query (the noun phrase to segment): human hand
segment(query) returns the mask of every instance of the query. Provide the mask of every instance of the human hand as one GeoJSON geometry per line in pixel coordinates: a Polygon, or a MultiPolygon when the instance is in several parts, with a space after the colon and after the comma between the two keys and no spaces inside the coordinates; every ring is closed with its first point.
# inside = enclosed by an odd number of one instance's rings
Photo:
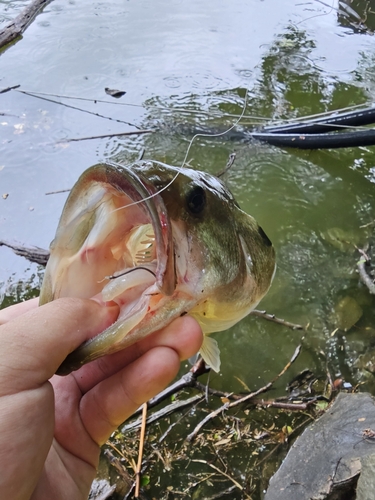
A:
{"type": "Polygon", "coordinates": [[[101,444],[105,442],[111,433],[143,403],[162,390],[176,375],[181,359],[185,359],[197,352],[202,341],[201,329],[194,319],[185,316],[176,320],[164,329],[151,335],[138,343],[122,351],[99,359],[64,377],[53,375],[67,355],[87,339],[99,333],[116,320],[118,312],[117,306],[105,307],[92,300],[78,299],[60,299],[38,308],[36,299],[0,311],[0,497],[14,500],[37,499],[75,500],[87,498],[92,481],[95,477],[101,444]]]}

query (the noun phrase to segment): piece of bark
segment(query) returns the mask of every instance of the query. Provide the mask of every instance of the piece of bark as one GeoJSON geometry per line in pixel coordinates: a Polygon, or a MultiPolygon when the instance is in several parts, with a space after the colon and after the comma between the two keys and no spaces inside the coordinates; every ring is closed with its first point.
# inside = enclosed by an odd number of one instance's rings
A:
{"type": "Polygon", "coordinates": [[[89,496],[89,500],[106,500],[111,498],[116,489],[116,485],[111,486],[108,481],[103,479],[99,480],[95,479],[92,484],[89,496]]]}
{"type": "Polygon", "coordinates": [[[0,30],[0,49],[17,38],[22,35],[22,34],[33,21],[35,18],[44,8],[52,0],[34,0],[26,7],[25,7],[17,17],[0,30]]]}

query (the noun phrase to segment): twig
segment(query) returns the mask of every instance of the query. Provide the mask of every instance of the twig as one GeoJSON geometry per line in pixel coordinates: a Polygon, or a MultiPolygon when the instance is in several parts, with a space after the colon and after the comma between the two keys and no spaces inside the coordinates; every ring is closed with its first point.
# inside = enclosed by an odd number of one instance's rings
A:
{"type": "MultiPolygon", "coordinates": [[[[258,467],[270,457],[283,443],[280,442],[268,453],[258,462],[256,464],[257,468],[258,467]]],[[[293,430],[288,436],[288,438],[292,435],[294,434],[310,420],[314,418],[310,417],[309,417],[296,427],[293,430]]]]}
{"type": "MultiPolygon", "coordinates": [[[[148,425],[182,408],[195,403],[199,401],[204,399],[204,395],[198,394],[188,399],[180,401],[175,401],[175,402],[152,414],[147,418],[147,423],[148,425]]],[[[141,419],[137,419],[136,421],[130,423],[123,426],[120,432],[124,433],[137,428],[141,426],[141,419]]]]}
{"type": "MultiPolygon", "coordinates": [[[[201,385],[197,386],[197,377],[205,373],[209,372],[209,370],[206,366],[201,358],[197,362],[191,369],[188,373],[184,374],[179,380],[172,384],[152,399],[148,401],[148,409],[152,408],[158,405],[166,399],[178,392],[182,389],[189,387],[197,387],[201,390],[201,385]]],[[[142,406],[133,414],[136,415],[141,413],[142,406]]],[[[204,392],[205,388],[201,391],[204,392]]]]}
{"type": "Polygon", "coordinates": [[[291,365],[297,358],[301,350],[301,343],[296,349],[292,356],[290,360],[280,373],[270,382],[256,391],[252,393],[248,394],[241,398],[235,401],[230,403],[226,403],[205,417],[195,428],[192,433],[189,434],[186,439],[189,443],[193,440],[203,427],[206,423],[214,418],[222,412],[226,410],[237,406],[245,402],[266,391],[287,371],[291,365]]]}
{"type": "Polygon", "coordinates": [[[20,36],[23,33],[45,6],[49,4],[51,0],[33,0],[28,6],[23,9],[19,15],[0,30],[0,48],[3,47],[20,36]]]}
{"type": "Polygon", "coordinates": [[[284,320],[285,319],[278,318],[273,314],[268,314],[264,309],[263,311],[257,310],[253,310],[250,314],[257,317],[261,317],[262,318],[290,328],[293,330],[305,330],[305,327],[301,325],[292,323],[284,320]]]}
{"type": "Polygon", "coordinates": [[[144,156],[145,152],[145,148],[142,148],[140,152],[139,153],[137,160],[138,162],[142,160],[144,156]]]}
{"type": "Polygon", "coordinates": [[[232,166],[233,165],[236,158],[236,154],[235,152],[230,154],[226,165],[223,169],[216,174],[216,178],[217,176],[218,178],[224,175],[232,166]]]}
{"type": "Polygon", "coordinates": [[[218,493],[217,493],[210,497],[207,497],[206,500],[216,500],[221,498],[224,496],[231,494],[236,487],[235,484],[227,489],[218,493]]]}
{"type": "Polygon", "coordinates": [[[135,472],[136,474],[135,499],[139,497],[140,488],[140,484],[142,463],[144,443],[145,433],[146,428],[147,410],[147,402],[143,404],[142,421],[141,431],[140,436],[139,451],[137,467],[135,472]]]}
{"type": "Polygon", "coordinates": [[[5,88],[0,90],[0,94],[8,92],[8,91],[16,89],[20,87],[20,85],[17,85],[8,87],[5,88]]]}
{"type": "Polygon", "coordinates": [[[255,400],[251,401],[254,405],[269,408],[269,407],[281,409],[289,411],[304,411],[308,409],[308,407],[315,403],[318,399],[314,398],[304,403],[285,402],[274,400],[255,400]]]}
{"type": "Polygon", "coordinates": [[[242,491],[243,491],[243,488],[236,480],[214,465],[207,462],[207,461],[199,459],[193,459],[192,462],[205,464],[225,477],[233,483],[236,487],[242,491]]]}
{"type": "Polygon", "coordinates": [[[15,92],[19,92],[29,96],[49,102],[60,105],[67,108],[72,109],[102,118],[113,121],[126,124],[135,128],[139,129],[140,127],[136,125],[126,121],[118,119],[98,113],[80,108],[76,106],[71,105],[48,98],[38,94],[26,91],[20,89],[15,92]]]}
{"type": "Polygon", "coordinates": [[[58,144],[68,142],[76,142],[81,141],[98,139],[112,137],[119,137],[123,136],[140,135],[145,134],[152,133],[155,131],[150,129],[144,129],[146,130],[128,131],[130,132],[117,133],[105,134],[101,135],[91,136],[76,138],[72,138],[64,139],[60,141],[58,141],[58,144]]]}
{"type": "Polygon", "coordinates": [[[70,189],[63,189],[65,190],[60,190],[48,192],[45,193],[45,195],[59,194],[62,193],[69,192],[72,190],[70,189]]]}
{"type": "Polygon", "coordinates": [[[110,450],[106,449],[105,451],[104,449],[104,454],[108,460],[111,465],[116,469],[118,473],[121,477],[126,485],[128,489],[132,488],[134,482],[130,475],[124,466],[118,458],[113,455],[110,450]]]}
{"type": "MultiPolygon", "coordinates": [[[[162,443],[174,427],[180,423],[186,416],[191,410],[191,408],[189,408],[181,417],[171,424],[170,425],[168,428],[159,439],[158,442],[159,444],[162,443]]],[[[203,398],[199,398],[201,399],[197,399],[197,402],[193,405],[195,409],[202,400],[203,402],[203,398]]]]}
{"type": "Polygon", "coordinates": [[[365,284],[371,294],[375,294],[375,284],[372,278],[370,277],[366,271],[365,266],[369,266],[370,264],[370,260],[366,254],[367,250],[368,249],[364,250],[358,249],[362,256],[359,260],[357,264],[357,267],[361,281],[365,284]]]}

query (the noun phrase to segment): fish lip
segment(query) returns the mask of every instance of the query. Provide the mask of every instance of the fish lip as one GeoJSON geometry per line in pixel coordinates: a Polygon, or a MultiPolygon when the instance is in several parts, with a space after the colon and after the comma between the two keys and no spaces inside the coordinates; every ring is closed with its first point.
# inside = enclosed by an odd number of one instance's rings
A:
{"type": "Polygon", "coordinates": [[[157,264],[156,269],[156,278],[155,283],[160,292],[167,296],[171,296],[175,290],[177,281],[175,272],[173,242],[171,221],[166,208],[162,197],[158,192],[153,184],[143,175],[126,166],[116,162],[109,161],[105,163],[106,169],[107,182],[116,188],[121,190],[137,203],[142,203],[148,212],[155,236],[157,264]],[[129,192],[129,187],[135,191],[129,192]]]}

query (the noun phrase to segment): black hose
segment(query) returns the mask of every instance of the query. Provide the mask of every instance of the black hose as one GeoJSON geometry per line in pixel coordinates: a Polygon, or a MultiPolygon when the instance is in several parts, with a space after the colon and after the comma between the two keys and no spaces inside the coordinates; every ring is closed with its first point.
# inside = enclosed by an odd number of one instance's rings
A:
{"type": "Polygon", "coordinates": [[[375,145],[375,129],[370,128],[366,130],[351,132],[316,134],[307,134],[277,133],[253,132],[249,133],[249,137],[277,146],[304,149],[320,149],[335,148],[354,147],[375,145]]]}
{"type": "Polygon", "coordinates": [[[342,129],[344,127],[357,126],[361,126],[375,123],[375,106],[358,111],[352,111],[344,113],[339,113],[334,116],[316,118],[314,119],[291,123],[278,126],[266,126],[261,130],[268,133],[289,134],[318,134],[342,129]]]}

